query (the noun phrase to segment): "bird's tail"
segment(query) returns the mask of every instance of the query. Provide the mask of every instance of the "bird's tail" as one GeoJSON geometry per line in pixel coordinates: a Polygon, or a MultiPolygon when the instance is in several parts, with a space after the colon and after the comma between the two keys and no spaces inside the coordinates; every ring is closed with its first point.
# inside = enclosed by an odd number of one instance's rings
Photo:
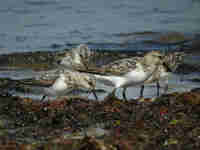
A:
{"type": "Polygon", "coordinates": [[[120,83],[118,82],[122,80],[121,77],[115,76],[111,76],[99,75],[95,74],[94,77],[95,75],[96,80],[101,82],[106,85],[111,86],[117,86],[116,83],[120,83]]]}

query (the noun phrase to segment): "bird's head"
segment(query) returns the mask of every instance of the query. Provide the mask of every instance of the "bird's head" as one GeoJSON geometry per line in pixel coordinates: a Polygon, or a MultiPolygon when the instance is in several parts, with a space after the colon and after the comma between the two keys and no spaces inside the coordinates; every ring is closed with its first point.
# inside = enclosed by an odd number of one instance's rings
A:
{"type": "Polygon", "coordinates": [[[143,60],[145,65],[152,65],[150,64],[155,65],[161,65],[163,63],[164,57],[164,56],[161,52],[157,51],[152,51],[150,52],[145,55],[143,60]]]}

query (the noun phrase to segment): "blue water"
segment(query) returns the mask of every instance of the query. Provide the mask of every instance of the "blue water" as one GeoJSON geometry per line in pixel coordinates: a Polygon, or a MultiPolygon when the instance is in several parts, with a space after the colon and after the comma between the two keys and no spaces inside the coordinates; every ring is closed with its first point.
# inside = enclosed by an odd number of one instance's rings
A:
{"type": "MultiPolygon", "coordinates": [[[[68,46],[65,44],[78,43],[95,43],[98,49],[99,43],[106,45],[115,45],[113,49],[121,46],[128,41],[131,41],[125,36],[118,36],[122,34],[149,31],[162,33],[165,32],[177,32],[189,34],[192,34],[200,32],[200,17],[199,13],[200,7],[200,0],[108,0],[30,0],[2,0],[0,3],[0,53],[7,53],[27,51],[49,50],[62,49],[68,46]]],[[[139,37],[135,36],[130,40],[134,41],[140,41],[144,40],[144,37],[139,37]]],[[[148,37],[148,38],[152,38],[153,34],[148,37]]],[[[139,42],[138,47],[141,46],[139,42]]]]}

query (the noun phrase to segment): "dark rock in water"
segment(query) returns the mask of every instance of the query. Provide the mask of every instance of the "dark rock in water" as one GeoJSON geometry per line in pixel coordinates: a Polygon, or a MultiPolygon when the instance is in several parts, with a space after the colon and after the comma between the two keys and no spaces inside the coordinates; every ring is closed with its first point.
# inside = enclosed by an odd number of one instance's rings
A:
{"type": "Polygon", "coordinates": [[[193,72],[200,72],[200,70],[199,66],[195,66],[187,64],[180,64],[176,70],[175,72],[178,73],[187,74],[193,72]]]}
{"type": "Polygon", "coordinates": [[[200,88],[195,88],[190,91],[193,92],[200,93],[200,88]]]}
{"type": "Polygon", "coordinates": [[[178,32],[171,32],[169,33],[161,35],[157,40],[154,40],[161,43],[170,44],[175,44],[192,40],[192,38],[190,37],[185,36],[185,35],[178,32]]]}
{"type": "Polygon", "coordinates": [[[6,66],[9,67],[14,67],[12,66],[25,68],[40,69],[49,69],[55,67],[55,59],[57,55],[57,53],[55,52],[27,52],[23,53],[15,53],[4,55],[0,55],[0,67],[6,66]]]}
{"type": "Polygon", "coordinates": [[[63,47],[63,45],[54,43],[54,44],[51,45],[50,48],[55,49],[57,49],[63,47]]]}
{"type": "Polygon", "coordinates": [[[196,83],[200,82],[200,79],[191,79],[189,80],[196,83]]]}
{"type": "Polygon", "coordinates": [[[196,39],[192,40],[191,47],[191,51],[197,51],[197,53],[200,49],[200,34],[196,34],[195,38],[196,39]]]}
{"type": "Polygon", "coordinates": [[[116,36],[124,37],[138,35],[145,35],[143,36],[150,35],[156,35],[161,33],[157,32],[149,31],[145,31],[143,32],[134,32],[122,33],[113,34],[116,36]]]}
{"type": "Polygon", "coordinates": [[[154,38],[150,40],[145,40],[145,43],[151,43],[164,45],[168,46],[166,45],[170,46],[171,44],[171,46],[180,45],[178,46],[184,45],[184,44],[189,42],[193,40],[194,38],[194,36],[188,36],[178,32],[169,32],[167,33],[157,33],[156,36],[152,37],[154,38]]]}

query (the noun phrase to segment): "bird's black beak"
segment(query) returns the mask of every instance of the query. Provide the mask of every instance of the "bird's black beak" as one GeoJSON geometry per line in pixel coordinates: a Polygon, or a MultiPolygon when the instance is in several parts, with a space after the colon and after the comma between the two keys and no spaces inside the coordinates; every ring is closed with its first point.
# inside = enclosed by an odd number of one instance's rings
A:
{"type": "Polygon", "coordinates": [[[61,59],[59,60],[57,60],[57,64],[60,64],[61,63],[61,59]]]}
{"type": "Polygon", "coordinates": [[[166,68],[167,72],[172,72],[171,68],[164,62],[163,61],[163,66],[166,68]]]}

